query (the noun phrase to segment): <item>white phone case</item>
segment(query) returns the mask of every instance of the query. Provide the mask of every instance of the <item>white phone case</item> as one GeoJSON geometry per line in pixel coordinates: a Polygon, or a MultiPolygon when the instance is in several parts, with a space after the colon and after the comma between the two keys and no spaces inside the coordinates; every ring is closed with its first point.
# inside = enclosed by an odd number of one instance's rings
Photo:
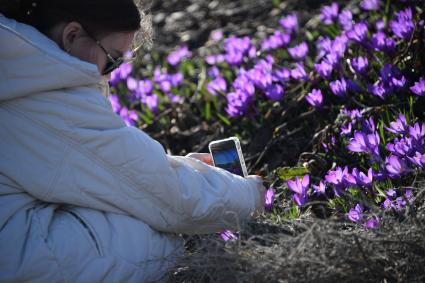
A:
{"type": "MultiPolygon", "coordinates": [[[[231,137],[225,139],[213,141],[209,143],[209,150],[212,157],[214,156],[213,154],[212,147],[215,145],[225,142],[232,141],[234,145],[238,155],[240,165],[241,165],[243,176],[246,177],[248,176],[246,165],[244,159],[241,148],[239,140],[237,137],[231,137]]],[[[214,165],[215,167],[214,157],[213,160],[214,165]]]]}

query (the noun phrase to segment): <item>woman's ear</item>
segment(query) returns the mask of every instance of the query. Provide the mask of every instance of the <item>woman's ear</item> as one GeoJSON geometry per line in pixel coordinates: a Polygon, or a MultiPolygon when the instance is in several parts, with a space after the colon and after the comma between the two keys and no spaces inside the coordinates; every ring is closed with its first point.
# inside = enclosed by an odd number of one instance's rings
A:
{"type": "Polygon", "coordinates": [[[75,43],[76,39],[77,39],[83,35],[84,33],[83,27],[77,22],[70,22],[64,27],[62,35],[62,45],[65,51],[69,53],[72,49],[72,48],[75,43]]]}

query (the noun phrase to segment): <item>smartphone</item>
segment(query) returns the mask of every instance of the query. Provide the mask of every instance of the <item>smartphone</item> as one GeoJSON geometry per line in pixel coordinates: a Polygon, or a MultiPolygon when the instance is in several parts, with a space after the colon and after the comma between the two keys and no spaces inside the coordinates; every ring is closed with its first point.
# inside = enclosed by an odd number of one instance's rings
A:
{"type": "Polygon", "coordinates": [[[214,166],[222,168],[234,174],[244,177],[248,176],[246,167],[241,148],[238,138],[234,137],[229,138],[220,140],[213,141],[209,143],[209,150],[212,157],[213,162],[214,166]]]}

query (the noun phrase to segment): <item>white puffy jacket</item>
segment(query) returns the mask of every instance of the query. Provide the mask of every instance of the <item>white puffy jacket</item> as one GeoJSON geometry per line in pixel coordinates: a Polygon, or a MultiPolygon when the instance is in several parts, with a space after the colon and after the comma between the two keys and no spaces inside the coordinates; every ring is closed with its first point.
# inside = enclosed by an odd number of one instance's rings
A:
{"type": "Polygon", "coordinates": [[[126,127],[120,117],[112,112],[109,102],[100,92],[101,77],[96,66],[80,60],[65,53],[52,41],[32,27],[7,18],[0,14],[0,282],[146,282],[158,280],[182,252],[182,242],[178,234],[209,233],[236,227],[238,221],[246,218],[261,205],[255,180],[242,178],[204,164],[192,158],[167,155],[160,144],[135,127],[126,127]]]}

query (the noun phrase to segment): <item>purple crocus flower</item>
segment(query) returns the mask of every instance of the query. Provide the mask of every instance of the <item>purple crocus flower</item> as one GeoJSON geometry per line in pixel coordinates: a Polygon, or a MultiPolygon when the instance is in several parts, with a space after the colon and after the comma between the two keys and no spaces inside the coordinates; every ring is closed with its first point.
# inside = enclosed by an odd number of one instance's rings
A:
{"type": "Polygon", "coordinates": [[[425,154],[421,154],[420,152],[416,151],[414,156],[408,158],[411,162],[413,164],[419,167],[420,168],[425,168],[425,154]]]}
{"type": "Polygon", "coordinates": [[[392,207],[397,211],[402,211],[405,207],[407,204],[406,200],[403,197],[399,196],[401,197],[397,197],[393,202],[392,207]]]}
{"type": "Polygon", "coordinates": [[[395,89],[399,89],[403,88],[406,84],[407,83],[406,78],[402,75],[400,75],[396,77],[392,77],[390,82],[389,85],[395,89]]]}
{"type": "Polygon", "coordinates": [[[165,93],[169,93],[171,90],[172,86],[170,81],[166,80],[162,81],[159,84],[160,89],[165,93]]]}
{"type": "Polygon", "coordinates": [[[122,107],[119,100],[118,96],[114,94],[113,94],[108,97],[108,98],[111,104],[113,112],[115,113],[119,113],[122,107]]]}
{"type": "Polygon", "coordinates": [[[352,175],[355,179],[356,180],[356,184],[363,186],[371,186],[373,181],[373,169],[371,168],[368,170],[367,175],[356,168],[355,167],[352,171],[352,175]]]}
{"type": "Polygon", "coordinates": [[[251,59],[256,58],[257,56],[257,49],[255,45],[251,45],[247,52],[247,57],[251,59]]]}
{"type": "MultiPolygon", "coordinates": [[[[255,89],[254,82],[247,76],[250,74],[246,73],[242,73],[242,71],[232,84],[235,89],[238,90],[242,91],[245,95],[246,93],[247,98],[251,98],[254,94],[255,93],[255,89]]],[[[268,78],[264,78],[262,79],[266,79],[268,78]]]]}
{"type": "Polygon", "coordinates": [[[310,177],[309,175],[305,175],[302,179],[301,181],[298,176],[293,180],[288,180],[287,183],[288,187],[294,192],[293,199],[299,207],[300,206],[301,206],[307,202],[308,198],[308,189],[310,182],[310,177]]]}
{"type": "Polygon", "coordinates": [[[251,53],[252,47],[254,47],[251,41],[251,39],[247,36],[241,38],[234,36],[226,39],[223,46],[226,53],[224,56],[227,63],[233,66],[240,66],[243,61],[244,57],[251,57],[256,55],[251,53]]]}
{"type": "MultiPolygon", "coordinates": [[[[271,72],[266,69],[258,68],[253,68],[246,73],[245,77],[249,79],[249,82],[254,84],[255,86],[256,87],[262,90],[265,90],[271,87],[273,82],[273,77],[271,72]]],[[[245,80],[239,79],[242,83],[245,80]]],[[[245,87],[241,86],[239,88],[243,89],[245,87]]]]}
{"type": "Polygon", "coordinates": [[[347,91],[347,84],[344,78],[342,78],[339,80],[333,81],[329,83],[330,88],[333,94],[337,96],[342,98],[346,97],[347,91]]]}
{"type": "Polygon", "coordinates": [[[390,210],[393,206],[393,201],[391,199],[387,198],[386,198],[382,204],[382,208],[385,210],[390,210]]]}
{"type": "Polygon", "coordinates": [[[172,94],[174,93],[169,93],[167,94],[171,104],[182,104],[184,101],[184,97],[177,95],[172,94]]]}
{"type": "Polygon", "coordinates": [[[358,185],[357,181],[354,175],[351,174],[347,172],[344,176],[344,181],[347,187],[354,187],[358,185]]]}
{"type": "Polygon", "coordinates": [[[391,188],[391,189],[386,190],[386,195],[391,198],[393,198],[397,196],[397,194],[395,190],[391,188]]]}
{"type": "Polygon", "coordinates": [[[214,30],[216,31],[212,31],[210,37],[213,41],[220,41],[223,37],[223,32],[220,30],[214,30]]]}
{"type": "Polygon", "coordinates": [[[169,75],[169,78],[168,78],[172,86],[172,87],[176,87],[180,86],[180,85],[183,81],[184,80],[184,76],[181,72],[177,72],[177,73],[169,75]]]}
{"type": "Polygon", "coordinates": [[[412,203],[413,202],[415,198],[414,199],[413,193],[411,188],[406,188],[404,195],[404,196],[409,203],[412,203]]]}
{"type": "Polygon", "coordinates": [[[143,80],[139,81],[137,91],[140,95],[147,95],[152,93],[154,87],[152,81],[148,79],[143,80]]]}
{"type": "Polygon", "coordinates": [[[335,196],[340,197],[342,193],[342,190],[346,188],[348,184],[347,185],[347,180],[346,176],[349,174],[348,171],[348,167],[344,167],[344,169],[343,169],[339,166],[334,169],[336,170],[330,170],[328,171],[326,176],[325,177],[325,181],[333,185],[333,189],[335,196]]]}
{"type": "Polygon", "coordinates": [[[290,34],[292,33],[296,33],[298,30],[298,18],[296,14],[291,14],[279,20],[279,24],[284,28],[286,32],[290,34]]]}
{"type": "Polygon", "coordinates": [[[356,223],[361,221],[363,217],[363,208],[359,205],[361,204],[355,204],[357,205],[353,208],[351,208],[348,214],[348,217],[351,221],[356,222],[356,223]]]}
{"type": "Polygon", "coordinates": [[[365,57],[356,57],[358,58],[353,58],[351,62],[351,65],[355,72],[359,74],[364,74],[366,71],[368,67],[369,63],[367,58],[365,57]]]}
{"type": "Polygon", "coordinates": [[[291,35],[288,33],[283,33],[280,31],[275,31],[274,33],[262,41],[261,45],[261,49],[264,51],[274,50],[288,46],[291,40],[291,35]]]}
{"type": "Polygon", "coordinates": [[[373,217],[369,219],[364,223],[364,228],[367,229],[376,229],[378,228],[380,224],[379,223],[379,219],[377,217],[373,217]]]}
{"type": "Polygon", "coordinates": [[[407,40],[411,38],[415,26],[413,22],[412,9],[409,7],[405,9],[396,13],[396,18],[395,20],[391,20],[389,23],[390,28],[394,34],[395,35],[399,38],[407,40]]]}
{"type": "Polygon", "coordinates": [[[386,158],[386,160],[385,167],[388,173],[391,178],[397,178],[404,175],[409,172],[409,168],[407,167],[407,163],[402,159],[401,159],[394,155],[390,155],[390,156],[386,158]]]}
{"type": "Polygon", "coordinates": [[[318,107],[319,108],[323,106],[323,97],[322,93],[320,89],[314,89],[309,93],[307,94],[306,99],[308,103],[314,107],[318,107]]]}
{"type": "Polygon", "coordinates": [[[308,196],[307,193],[305,194],[300,195],[298,194],[294,194],[292,198],[293,198],[294,202],[299,206],[301,206],[305,204],[308,200],[308,196]]]}
{"type": "Polygon", "coordinates": [[[328,37],[321,37],[316,41],[315,45],[317,46],[318,53],[318,57],[321,58],[332,51],[333,50],[332,45],[332,40],[328,37]]]}
{"type": "Polygon", "coordinates": [[[334,2],[331,5],[322,7],[321,9],[321,13],[320,18],[321,22],[327,25],[333,24],[337,19],[338,18],[339,8],[338,4],[334,2]]]}
{"type": "Polygon", "coordinates": [[[375,27],[377,31],[382,31],[385,27],[385,21],[382,19],[380,19],[375,22],[375,27]]]}
{"type": "Polygon", "coordinates": [[[226,241],[237,240],[239,238],[238,234],[229,230],[226,230],[222,232],[221,231],[220,236],[222,240],[228,242],[226,241]]]}
{"type": "Polygon", "coordinates": [[[161,66],[157,66],[154,71],[153,80],[154,82],[158,84],[164,81],[168,80],[168,74],[167,70],[163,70],[162,71],[161,66]]]}
{"type": "Polygon", "coordinates": [[[313,185],[313,188],[317,194],[325,194],[326,188],[326,187],[323,181],[320,181],[319,185],[313,185]]]}
{"type": "Polygon", "coordinates": [[[214,67],[209,68],[207,74],[208,72],[208,76],[212,78],[215,78],[219,76],[220,75],[220,71],[216,66],[212,66],[214,67]]]}
{"type": "Polygon", "coordinates": [[[205,61],[210,65],[213,65],[224,62],[225,59],[223,54],[219,54],[217,55],[209,55],[205,57],[205,61]]]}
{"type": "Polygon", "coordinates": [[[216,77],[216,78],[207,84],[206,88],[208,92],[216,96],[220,95],[219,94],[219,92],[224,93],[227,91],[227,85],[226,81],[223,77],[219,76],[216,77]]]}
{"type": "Polygon", "coordinates": [[[368,90],[371,94],[380,98],[381,98],[383,101],[388,93],[388,91],[385,86],[380,80],[373,85],[369,85],[368,88],[368,90]]]}
{"type": "Polygon", "coordinates": [[[225,55],[225,59],[227,63],[233,66],[238,66],[242,64],[243,60],[243,53],[237,52],[230,52],[226,54],[225,55]]]}
{"type": "Polygon", "coordinates": [[[333,65],[326,60],[324,60],[320,63],[315,65],[314,67],[316,71],[321,77],[325,79],[329,79],[331,76],[333,69],[333,65]]]}
{"type": "Polygon", "coordinates": [[[374,11],[379,10],[381,2],[380,0],[364,0],[360,3],[360,7],[364,10],[369,11],[374,11]]]}
{"type": "Polygon", "coordinates": [[[138,82],[135,78],[131,77],[128,77],[126,83],[128,90],[132,92],[136,91],[136,90],[138,86],[138,82]]]}
{"type": "Polygon", "coordinates": [[[334,185],[343,185],[344,183],[344,177],[348,172],[348,167],[344,167],[344,169],[343,169],[339,166],[334,169],[336,170],[329,170],[326,176],[325,177],[326,182],[330,183],[334,185]]]}
{"type": "Polygon", "coordinates": [[[378,134],[376,133],[370,134],[366,134],[362,132],[356,131],[353,138],[349,141],[348,149],[353,152],[357,152],[361,153],[362,152],[371,154],[377,156],[379,156],[379,149],[380,139],[378,134]]]}
{"type": "Polygon", "coordinates": [[[291,77],[296,80],[299,80],[308,81],[309,78],[305,70],[303,65],[299,63],[298,62],[295,66],[295,68],[291,70],[291,77]]]}
{"type": "Polygon", "coordinates": [[[347,31],[351,29],[353,25],[353,16],[351,11],[349,10],[345,10],[341,12],[338,17],[338,21],[343,30],[347,31]]]}
{"type": "Polygon", "coordinates": [[[414,86],[410,87],[410,90],[414,93],[419,96],[425,96],[425,78],[423,77],[421,77],[418,82],[415,83],[414,86]]]}
{"type": "Polygon", "coordinates": [[[124,107],[121,109],[119,114],[124,121],[127,126],[134,126],[136,121],[138,120],[138,116],[135,110],[128,110],[128,108],[126,107],[124,107]]]}
{"type": "Polygon", "coordinates": [[[354,121],[358,118],[362,118],[362,114],[360,110],[358,109],[356,109],[350,110],[344,107],[341,111],[341,113],[348,117],[352,120],[354,121]]]}
{"type": "Polygon", "coordinates": [[[409,155],[413,153],[413,142],[412,138],[406,137],[404,137],[400,139],[394,139],[393,143],[388,143],[386,146],[387,150],[391,152],[393,154],[400,157],[405,157],[403,156],[409,155]]]}
{"type": "Polygon", "coordinates": [[[293,59],[298,60],[303,60],[306,56],[309,50],[308,46],[306,42],[303,42],[291,48],[288,48],[288,52],[293,59]]]}
{"type": "Polygon", "coordinates": [[[399,211],[403,210],[403,209],[407,204],[406,200],[402,197],[397,197],[395,201],[395,205],[394,205],[396,210],[399,211]]]}
{"type": "Polygon", "coordinates": [[[266,191],[265,196],[265,210],[267,211],[271,211],[273,207],[274,197],[275,199],[275,194],[273,188],[270,188],[266,191]]]}
{"type": "Polygon", "coordinates": [[[284,94],[284,90],[282,86],[278,84],[272,84],[264,90],[266,97],[273,101],[278,101],[282,99],[284,94]]]}
{"type": "Polygon", "coordinates": [[[291,76],[291,72],[289,69],[285,68],[280,68],[282,69],[275,70],[272,74],[272,78],[273,82],[285,83],[289,81],[291,76]]]}
{"type": "Polygon", "coordinates": [[[400,113],[398,116],[397,120],[393,122],[390,122],[390,127],[384,127],[386,130],[395,134],[405,134],[407,131],[407,124],[406,117],[402,114],[400,113]]]}
{"type": "Polygon", "coordinates": [[[255,86],[263,90],[271,89],[274,87],[272,86],[273,80],[272,70],[273,68],[272,61],[264,60],[260,60],[254,67],[254,68],[246,72],[241,72],[241,74],[249,78],[249,80],[253,82],[255,86]]]}
{"type": "Polygon", "coordinates": [[[337,66],[340,62],[341,57],[340,56],[337,52],[331,51],[333,52],[328,53],[325,57],[323,61],[327,62],[329,64],[333,67],[337,66]]]}
{"type": "Polygon", "coordinates": [[[349,135],[352,133],[352,128],[353,124],[350,122],[345,125],[342,125],[340,129],[340,134],[344,136],[349,135]]]}
{"type": "Polygon", "coordinates": [[[339,35],[333,40],[332,45],[332,49],[330,53],[334,53],[338,55],[338,58],[343,58],[346,51],[349,38],[344,34],[341,35],[339,35]]]}
{"type": "Polygon", "coordinates": [[[252,100],[252,95],[245,91],[238,89],[235,90],[237,91],[228,93],[226,97],[227,98],[227,102],[228,104],[226,108],[226,112],[232,117],[238,117],[244,115],[248,109],[249,106],[252,100]]]}
{"type": "Polygon", "coordinates": [[[373,117],[369,117],[371,118],[365,119],[362,122],[362,129],[364,133],[368,134],[372,134],[376,132],[376,125],[373,119],[373,117]]]}
{"type": "Polygon", "coordinates": [[[408,131],[409,131],[409,135],[416,141],[419,142],[423,142],[423,140],[425,136],[425,123],[420,124],[420,123],[416,122],[413,126],[409,126],[408,131]]]}
{"type": "Polygon", "coordinates": [[[347,31],[346,34],[347,38],[353,41],[360,43],[365,43],[368,33],[368,27],[366,23],[365,22],[361,22],[354,25],[351,30],[347,31]]]}
{"type": "Polygon", "coordinates": [[[392,93],[396,90],[403,88],[407,82],[405,78],[397,67],[389,64],[385,64],[380,71],[380,78],[378,82],[371,86],[369,86],[369,90],[373,95],[378,96],[383,100],[388,94],[392,93]]]}
{"type": "Polygon", "coordinates": [[[207,55],[205,58],[205,62],[210,65],[215,65],[217,63],[216,60],[216,55],[207,55]]]}
{"type": "Polygon", "coordinates": [[[142,96],[141,100],[140,100],[142,104],[146,105],[152,112],[156,112],[158,108],[158,96],[155,94],[152,94],[148,95],[142,96]]]}
{"type": "Polygon", "coordinates": [[[168,63],[172,66],[177,66],[183,59],[190,58],[191,56],[191,52],[189,51],[187,46],[183,46],[168,55],[167,60],[168,63]]]}
{"type": "Polygon", "coordinates": [[[388,54],[389,54],[393,53],[395,49],[396,43],[392,38],[388,37],[387,37],[385,33],[381,31],[378,31],[378,32],[372,35],[371,42],[371,47],[376,50],[378,51],[382,51],[388,54]]]}
{"type": "Polygon", "coordinates": [[[116,87],[117,86],[119,82],[124,81],[128,80],[127,79],[130,75],[133,69],[132,65],[130,63],[126,62],[127,63],[124,63],[118,68],[111,73],[111,76],[109,82],[112,87],[116,87]]]}
{"type": "Polygon", "coordinates": [[[309,175],[306,175],[301,179],[297,176],[296,175],[295,180],[288,180],[287,183],[288,187],[295,193],[300,195],[306,193],[307,190],[310,183],[310,177],[309,175]]]}

